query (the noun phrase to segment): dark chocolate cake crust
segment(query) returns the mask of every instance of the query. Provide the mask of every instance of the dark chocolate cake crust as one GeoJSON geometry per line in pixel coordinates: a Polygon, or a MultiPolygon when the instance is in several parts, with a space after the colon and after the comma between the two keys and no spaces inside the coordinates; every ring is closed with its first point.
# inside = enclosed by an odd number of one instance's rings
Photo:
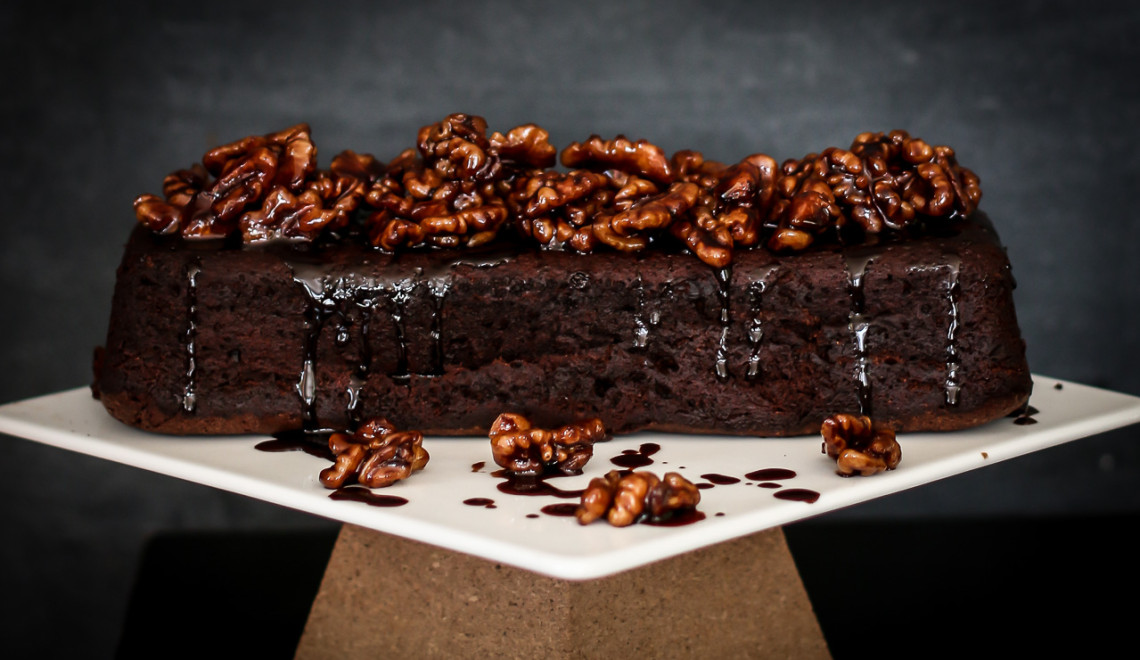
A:
{"type": "Polygon", "coordinates": [[[518,412],[547,427],[599,416],[615,434],[640,430],[768,436],[818,434],[822,419],[832,413],[863,413],[899,431],[949,431],[983,424],[1026,405],[1032,384],[1014,309],[1009,262],[988,219],[977,214],[942,234],[855,247],[822,246],[787,256],[764,250],[741,250],[728,267],[716,269],[687,253],[666,251],[574,253],[499,242],[481,248],[384,253],[355,242],[242,246],[222,241],[190,242],[155,235],[141,226],[132,233],[118,275],[107,342],[96,362],[94,389],[112,416],[136,428],[170,434],[272,433],[301,428],[350,428],[372,416],[384,415],[397,426],[436,435],[482,434],[502,411],[518,412]]]}

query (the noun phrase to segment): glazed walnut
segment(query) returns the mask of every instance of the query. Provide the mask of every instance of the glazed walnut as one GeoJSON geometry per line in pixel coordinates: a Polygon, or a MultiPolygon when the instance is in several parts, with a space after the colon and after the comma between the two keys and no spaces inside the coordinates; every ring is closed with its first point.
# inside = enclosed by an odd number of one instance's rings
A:
{"type": "Polygon", "coordinates": [[[516,231],[546,247],[568,246],[580,252],[591,252],[599,243],[591,227],[594,216],[613,201],[615,193],[610,178],[602,174],[581,170],[564,173],[551,170],[543,170],[517,179],[508,200],[516,231]]]}
{"type": "Polygon", "coordinates": [[[580,524],[588,524],[604,517],[611,525],[622,527],[642,521],[660,521],[682,512],[695,509],[700,500],[700,490],[678,473],[672,471],[661,478],[648,471],[631,472],[611,470],[605,476],[592,479],[583,493],[575,514],[580,524]]]}
{"type": "Polygon", "coordinates": [[[901,450],[893,430],[888,428],[874,427],[869,417],[844,414],[838,414],[827,417],[822,424],[823,451],[837,462],[837,473],[843,476],[868,476],[887,470],[895,469],[901,461],[901,450]]]}
{"type": "Polygon", "coordinates": [[[276,186],[269,192],[261,206],[242,215],[239,223],[244,242],[253,243],[279,238],[312,240],[326,230],[342,229],[349,224],[351,214],[357,209],[363,197],[365,181],[353,177],[321,172],[305,182],[300,193],[295,195],[287,186],[276,186]]]}
{"type": "Polygon", "coordinates": [[[226,236],[237,229],[241,216],[248,211],[258,208],[271,192],[281,189],[295,195],[301,193],[306,181],[316,171],[316,148],[311,141],[309,125],[300,124],[285,130],[261,136],[251,136],[210,150],[203,156],[201,165],[173,173],[164,182],[164,199],[153,195],[143,195],[135,200],[136,215],[140,223],[159,233],[178,233],[187,238],[205,238],[226,236]]]}
{"type": "Polygon", "coordinates": [[[735,247],[751,247],[759,243],[763,220],[766,216],[773,192],[777,166],[773,159],[763,154],[755,154],[732,166],[706,161],[698,152],[685,152],[674,157],[682,176],[701,186],[701,193],[691,213],[671,225],[670,231],[705,263],[720,269],[730,264],[735,247]]]}
{"type": "Polygon", "coordinates": [[[239,230],[244,241],[250,243],[279,239],[312,241],[324,231],[345,228],[361,202],[367,185],[378,177],[381,169],[370,155],[345,152],[334,159],[331,171],[319,171],[316,166],[317,150],[310,137],[308,125],[302,124],[264,136],[251,136],[211,150],[204,155],[201,163],[168,175],[164,181],[162,198],[152,195],[141,195],[134,203],[139,222],[158,233],[169,234],[177,233],[188,238],[223,237],[239,230]]]}
{"type": "Polygon", "coordinates": [[[602,421],[596,418],[550,430],[534,428],[526,417],[512,413],[503,413],[493,423],[489,432],[492,454],[496,464],[514,474],[527,475],[539,475],[552,472],[574,474],[579,473],[592,456],[594,443],[607,439],[607,433],[602,421]]]}
{"type": "Polygon", "coordinates": [[[675,178],[670,160],[660,148],[644,140],[632,141],[620,135],[610,140],[605,140],[594,134],[584,142],[573,142],[561,152],[561,162],[567,167],[601,171],[613,169],[635,174],[660,184],[667,185],[673,182],[675,178]]]}
{"type": "Polygon", "coordinates": [[[920,217],[937,219],[966,216],[975,210],[981,195],[977,175],[958,165],[953,150],[944,146],[933,146],[902,131],[887,133],[864,133],[857,136],[849,150],[830,148],[797,161],[784,162],[776,187],[777,197],[772,209],[772,217],[777,227],[768,241],[769,248],[776,250],[799,250],[812,243],[816,237],[828,233],[844,234],[857,227],[865,235],[906,230],[920,217]]]}
{"type": "Polygon", "coordinates": [[[199,163],[165,177],[162,195],[143,194],[134,201],[137,220],[156,233],[203,239],[239,233],[246,243],[273,240],[312,241],[324,236],[364,236],[372,246],[392,252],[410,248],[473,248],[508,234],[546,249],[642,251],[654,244],[678,244],[712,267],[727,268],[738,250],[763,246],[772,251],[795,252],[825,241],[847,243],[877,240],[881,234],[918,231],[971,214],[982,197],[977,175],[959,165],[952,148],[927,144],[903,131],[859,134],[847,150],[834,147],[780,164],[759,152],[730,164],[707,159],[697,150],[681,150],[668,157],[663,149],[643,139],[589,137],[557,151],[547,131],[532,123],[490,134],[484,118],[459,112],[418,130],[415,145],[387,162],[348,149],[335,156],[328,170],[317,170],[315,148],[305,124],[262,136],[251,136],[208,151],[199,163]],[[552,169],[559,160],[566,171],[552,169]]]}
{"type": "Polygon", "coordinates": [[[423,127],[419,132],[417,150],[406,150],[388,165],[386,174],[370,186],[365,198],[368,205],[375,209],[366,221],[372,245],[391,251],[421,245],[437,247],[473,247],[495,239],[508,218],[506,197],[520,171],[553,165],[554,151],[544,130],[531,124],[516,127],[506,134],[496,133],[488,138],[486,122],[480,117],[454,113],[438,123],[423,127]]]}
{"type": "Polygon", "coordinates": [[[412,473],[425,467],[429,459],[429,453],[422,448],[423,436],[419,431],[399,431],[384,418],[375,418],[362,425],[352,434],[335,433],[330,436],[329,446],[335,457],[334,465],[321,471],[319,477],[320,481],[326,488],[335,489],[353,483],[372,488],[385,487],[409,477],[412,473]]]}
{"type": "Polygon", "coordinates": [[[654,235],[669,228],[677,219],[687,212],[696,204],[700,190],[695,184],[684,182],[673,183],[665,192],[638,200],[626,209],[611,213],[603,212],[596,217],[593,223],[594,233],[600,241],[619,251],[632,252],[644,250],[654,235]]]}

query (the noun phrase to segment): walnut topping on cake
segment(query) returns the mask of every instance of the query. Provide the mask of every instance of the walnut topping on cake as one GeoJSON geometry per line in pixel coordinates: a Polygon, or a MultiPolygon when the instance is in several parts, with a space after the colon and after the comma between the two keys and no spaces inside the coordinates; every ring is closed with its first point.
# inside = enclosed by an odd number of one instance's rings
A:
{"type": "Polygon", "coordinates": [[[868,476],[887,470],[894,470],[901,462],[901,450],[893,430],[874,426],[869,417],[846,414],[837,414],[827,417],[822,424],[823,451],[837,463],[837,473],[843,476],[868,476]]]}
{"type": "Polygon", "coordinates": [[[791,253],[821,242],[857,243],[885,235],[916,231],[972,214],[982,196],[977,175],[958,164],[953,149],[929,144],[902,131],[860,133],[848,149],[834,147],[780,164],[760,152],[729,164],[705,159],[699,151],[681,150],[671,156],[645,139],[591,137],[568,145],[559,154],[543,128],[531,123],[491,134],[483,117],[457,113],[420,129],[415,144],[387,162],[347,149],[336,156],[328,170],[317,169],[317,151],[306,123],[263,136],[251,136],[208,151],[200,163],[167,176],[161,197],[145,193],[134,201],[138,221],[157,233],[209,239],[238,233],[247,244],[273,240],[312,241],[322,237],[364,236],[372,246],[389,252],[421,248],[464,248],[508,237],[548,249],[642,251],[654,244],[674,243],[717,269],[731,264],[735,250],[760,248],[791,253]],[[570,171],[552,170],[557,160],[570,171]]]}
{"type": "Polygon", "coordinates": [[[422,447],[423,435],[418,431],[400,431],[384,418],[375,418],[362,425],[353,433],[333,433],[329,439],[329,447],[335,456],[334,465],[321,471],[319,477],[320,481],[326,488],[335,489],[354,483],[371,488],[385,487],[409,477],[412,473],[425,467],[429,459],[429,453],[422,447]]]}

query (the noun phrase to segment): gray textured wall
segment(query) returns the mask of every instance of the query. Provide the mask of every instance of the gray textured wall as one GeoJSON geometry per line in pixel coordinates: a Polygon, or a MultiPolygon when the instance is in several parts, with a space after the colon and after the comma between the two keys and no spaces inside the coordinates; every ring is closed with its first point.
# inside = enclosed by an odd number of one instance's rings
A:
{"type": "MultiPolygon", "coordinates": [[[[860,131],[903,128],[933,143],[949,144],[982,179],[985,208],[1006,241],[1018,281],[1017,304],[1034,371],[1140,395],[1140,272],[1135,198],[1140,170],[1140,93],[1134,68],[1140,60],[1140,5],[1125,3],[706,3],[690,2],[616,3],[581,1],[562,6],[517,2],[457,3],[224,3],[212,8],[176,3],[112,10],[92,5],[56,15],[49,3],[21,3],[0,13],[0,68],[3,72],[0,251],[0,403],[87,384],[92,348],[103,340],[116,262],[133,221],[130,202],[138,192],[158,191],[163,173],[188,164],[218,142],[308,121],[325,157],[349,147],[389,157],[413,142],[417,128],[457,110],[481,115],[497,130],[532,120],[547,128],[558,146],[593,133],[649,138],[669,151],[689,146],[726,161],[760,150],[781,159],[848,142],[860,131]]],[[[86,647],[84,658],[110,654],[142,540],[157,530],[324,527],[327,521],[8,437],[0,437],[0,639],[27,642],[45,635],[51,650],[86,647]],[[63,614],[69,623],[67,635],[50,632],[63,614]]],[[[839,517],[966,516],[1085,514],[1140,510],[1138,434],[1134,427],[1057,448],[832,515],[839,517]]]]}

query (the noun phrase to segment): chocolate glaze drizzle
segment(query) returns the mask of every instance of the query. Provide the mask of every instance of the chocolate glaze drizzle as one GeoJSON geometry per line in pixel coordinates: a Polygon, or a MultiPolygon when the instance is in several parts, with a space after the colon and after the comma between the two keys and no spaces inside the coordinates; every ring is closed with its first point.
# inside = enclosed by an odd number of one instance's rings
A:
{"type": "Polygon", "coordinates": [[[867,268],[877,256],[877,252],[859,250],[848,253],[845,258],[848,277],[848,288],[851,300],[851,309],[848,316],[855,356],[855,364],[854,377],[860,414],[871,416],[872,388],[869,375],[869,363],[867,347],[867,334],[871,324],[865,315],[864,277],[867,268]]]}
{"type": "Polygon", "coordinates": [[[717,379],[722,382],[726,381],[730,375],[727,364],[727,345],[730,326],[730,296],[732,273],[731,265],[714,270],[718,284],[717,295],[720,308],[719,320],[720,324],[720,333],[714,370],[717,379]]]}
{"type": "Polygon", "coordinates": [[[946,294],[949,307],[949,322],[946,338],[946,358],[945,401],[948,406],[958,406],[958,397],[961,387],[959,376],[960,365],[957,342],[957,336],[960,325],[959,306],[960,286],[959,282],[960,260],[959,255],[953,254],[946,257],[949,273],[949,277],[946,282],[946,294]]]}
{"type": "Polygon", "coordinates": [[[335,318],[335,342],[338,348],[345,348],[353,342],[352,330],[348,322],[348,310],[355,307],[359,316],[357,338],[359,357],[346,388],[348,402],[346,413],[353,425],[362,422],[360,394],[372,372],[372,351],[370,341],[378,306],[384,301],[391,306],[390,318],[395,339],[396,365],[388,377],[398,383],[409,384],[413,375],[428,377],[442,375],[445,365],[445,336],[444,325],[446,300],[454,281],[453,269],[460,266],[479,268],[493,267],[514,258],[510,250],[497,249],[463,254],[452,260],[425,269],[416,266],[407,276],[359,281],[334,276],[326,266],[299,253],[289,252],[285,257],[295,282],[306,295],[304,354],[296,390],[301,401],[305,428],[315,428],[320,425],[316,415],[318,342],[322,331],[335,318]],[[431,341],[431,365],[413,374],[408,355],[407,307],[418,287],[426,288],[431,306],[430,326],[427,330],[431,341]]]}
{"type": "Polygon", "coordinates": [[[409,278],[394,283],[387,291],[389,299],[393,306],[392,318],[395,328],[397,347],[397,363],[395,372],[390,376],[394,381],[405,384],[410,383],[410,375],[407,356],[408,348],[405,318],[406,314],[406,306],[415,287],[414,280],[409,278]]]}
{"type": "Polygon", "coordinates": [[[776,272],[777,268],[773,266],[763,277],[752,282],[748,287],[750,314],[750,323],[747,333],[748,344],[750,348],[749,357],[746,369],[746,378],[751,381],[757,379],[761,373],[760,351],[764,333],[763,325],[760,313],[763,294],[767,291],[768,283],[773,277],[776,272]]]}
{"type": "Polygon", "coordinates": [[[634,324],[635,328],[633,344],[634,348],[641,349],[647,347],[650,332],[648,324],[645,318],[646,295],[643,281],[639,273],[634,283],[634,287],[637,295],[637,300],[636,311],[634,315],[634,324]]]}
{"type": "Polygon", "coordinates": [[[186,275],[187,279],[187,328],[185,336],[185,345],[187,361],[186,376],[186,382],[181,400],[183,410],[188,413],[194,413],[196,408],[197,364],[197,342],[198,302],[197,297],[198,277],[201,271],[200,260],[196,260],[193,264],[188,266],[186,275]]]}

